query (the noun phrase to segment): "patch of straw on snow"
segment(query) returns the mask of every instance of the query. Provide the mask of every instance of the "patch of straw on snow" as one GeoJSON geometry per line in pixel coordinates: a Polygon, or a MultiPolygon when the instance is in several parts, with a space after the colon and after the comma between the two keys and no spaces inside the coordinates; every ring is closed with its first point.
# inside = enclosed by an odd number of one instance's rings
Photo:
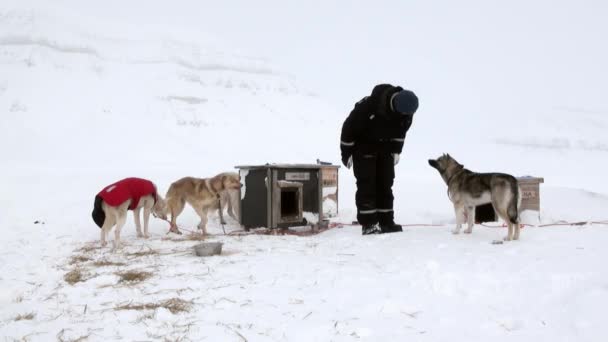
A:
{"type": "Polygon", "coordinates": [[[154,275],[150,272],[142,271],[128,271],[124,272],[119,272],[115,273],[116,275],[120,277],[119,283],[127,283],[131,284],[138,283],[142,282],[152,277],[154,275]]]}
{"type": "Polygon", "coordinates": [[[84,246],[77,250],[78,252],[87,253],[97,250],[102,249],[102,247],[97,244],[99,243],[91,243],[84,246]]]}
{"type": "Polygon", "coordinates": [[[164,237],[160,240],[165,241],[183,242],[186,241],[203,241],[207,239],[207,237],[208,236],[197,233],[189,233],[191,234],[181,236],[176,238],[174,237],[164,237]]]}
{"type": "Polygon", "coordinates": [[[92,266],[97,267],[117,266],[125,266],[126,264],[127,263],[120,262],[116,262],[105,260],[100,260],[92,263],[92,266]]]}
{"type": "Polygon", "coordinates": [[[127,256],[137,257],[141,257],[153,255],[157,255],[159,254],[158,251],[152,249],[148,249],[150,250],[132,253],[128,253],[127,256]]]}
{"type": "Polygon", "coordinates": [[[31,320],[33,320],[34,319],[36,315],[32,312],[32,313],[25,314],[21,314],[14,318],[14,321],[31,320]]]}
{"type": "Polygon", "coordinates": [[[121,305],[114,308],[115,311],[128,310],[142,311],[145,310],[155,310],[159,308],[164,308],[168,310],[174,314],[182,312],[187,312],[190,310],[192,303],[178,298],[172,298],[160,302],[152,303],[141,303],[137,304],[131,303],[125,305],[121,305]]]}
{"type": "Polygon", "coordinates": [[[73,285],[80,282],[83,282],[87,280],[81,268],[76,268],[69,272],[64,275],[64,279],[68,284],[73,285]]]}
{"type": "Polygon", "coordinates": [[[70,261],[69,264],[72,265],[89,261],[91,260],[91,258],[87,256],[83,255],[76,255],[78,256],[73,256],[70,261]]]}

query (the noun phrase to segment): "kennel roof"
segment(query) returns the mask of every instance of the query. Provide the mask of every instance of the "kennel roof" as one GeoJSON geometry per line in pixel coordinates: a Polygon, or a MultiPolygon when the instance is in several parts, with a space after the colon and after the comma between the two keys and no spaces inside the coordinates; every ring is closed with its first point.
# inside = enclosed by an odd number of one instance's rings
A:
{"type": "Polygon", "coordinates": [[[310,169],[333,168],[337,168],[341,167],[337,165],[313,164],[267,164],[260,165],[239,165],[234,168],[241,169],[266,169],[270,168],[277,169],[310,169]]]}
{"type": "Polygon", "coordinates": [[[544,183],[544,178],[542,177],[524,176],[520,177],[517,177],[518,184],[519,183],[544,183]]]}

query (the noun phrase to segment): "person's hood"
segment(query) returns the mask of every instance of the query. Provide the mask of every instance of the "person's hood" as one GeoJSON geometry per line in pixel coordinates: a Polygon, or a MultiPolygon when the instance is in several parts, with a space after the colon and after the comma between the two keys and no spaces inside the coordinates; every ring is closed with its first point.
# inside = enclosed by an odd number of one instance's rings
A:
{"type": "Polygon", "coordinates": [[[394,114],[391,108],[390,104],[390,100],[393,94],[402,90],[403,88],[389,84],[379,84],[374,87],[370,96],[374,102],[376,107],[376,115],[387,117],[390,115],[394,114]]]}

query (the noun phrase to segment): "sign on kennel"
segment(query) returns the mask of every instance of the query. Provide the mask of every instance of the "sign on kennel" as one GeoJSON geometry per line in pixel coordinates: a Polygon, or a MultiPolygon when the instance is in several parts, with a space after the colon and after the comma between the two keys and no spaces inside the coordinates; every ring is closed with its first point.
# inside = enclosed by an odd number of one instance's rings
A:
{"type": "Polygon", "coordinates": [[[273,228],[285,228],[293,226],[302,226],[320,223],[338,214],[338,165],[320,164],[273,164],[242,166],[235,166],[239,171],[242,186],[241,190],[240,215],[241,223],[245,229],[262,227],[273,228]]]}
{"type": "MultiPolygon", "coordinates": [[[[517,177],[518,185],[520,189],[521,199],[519,210],[520,215],[523,211],[529,210],[538,212],[538,218],[540,222],[540,184],[544,182],[544,178],[538,177],[524,176],[526,177],[517,177]]],[[[498,217],[495,212],[492,204],[484,204],[476,207],[475,218],[475,222],[479,223],[488,222],[494,222],[498,220],[498,217]]]]}

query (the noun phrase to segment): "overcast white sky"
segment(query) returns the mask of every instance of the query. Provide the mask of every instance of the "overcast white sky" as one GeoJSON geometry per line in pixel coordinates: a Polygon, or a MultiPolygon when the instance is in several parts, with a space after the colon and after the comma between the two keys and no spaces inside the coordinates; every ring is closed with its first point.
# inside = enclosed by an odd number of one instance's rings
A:
{"type": "Polygon", "coordinates": [[[264,57],[294,77],[302,85],[321,94],[334,105],[350,109],[352,103],[368,93],[374,84],[381,82],[394,82],[414,90],[421,94],[421,102],[444,103],[445,109],[470,107],[472,111],[503,110],[510,111],[533,107],[542,110],[566,107],[590,110],[608,113],[608,75],[606,39],[608,35],[608,4],[604,1],[523,0],[505,1],[472,0],[454,1],[374,1],[318,0],[296,1],[264,0],[258,1],[234,0],[212,1],[181,0],[171,1],[129,1],[109,0],[93,4],[89,1],[59,0],[51,4],[41,1],[37,3],[51,8],[57,3],[73,9],[74,14],[90,16],[107,23],[118,22],[146,26],[180,28],[193,33],[200,32],[203,41],[211,34],[225,45],[249,55],[264,57]]]}

